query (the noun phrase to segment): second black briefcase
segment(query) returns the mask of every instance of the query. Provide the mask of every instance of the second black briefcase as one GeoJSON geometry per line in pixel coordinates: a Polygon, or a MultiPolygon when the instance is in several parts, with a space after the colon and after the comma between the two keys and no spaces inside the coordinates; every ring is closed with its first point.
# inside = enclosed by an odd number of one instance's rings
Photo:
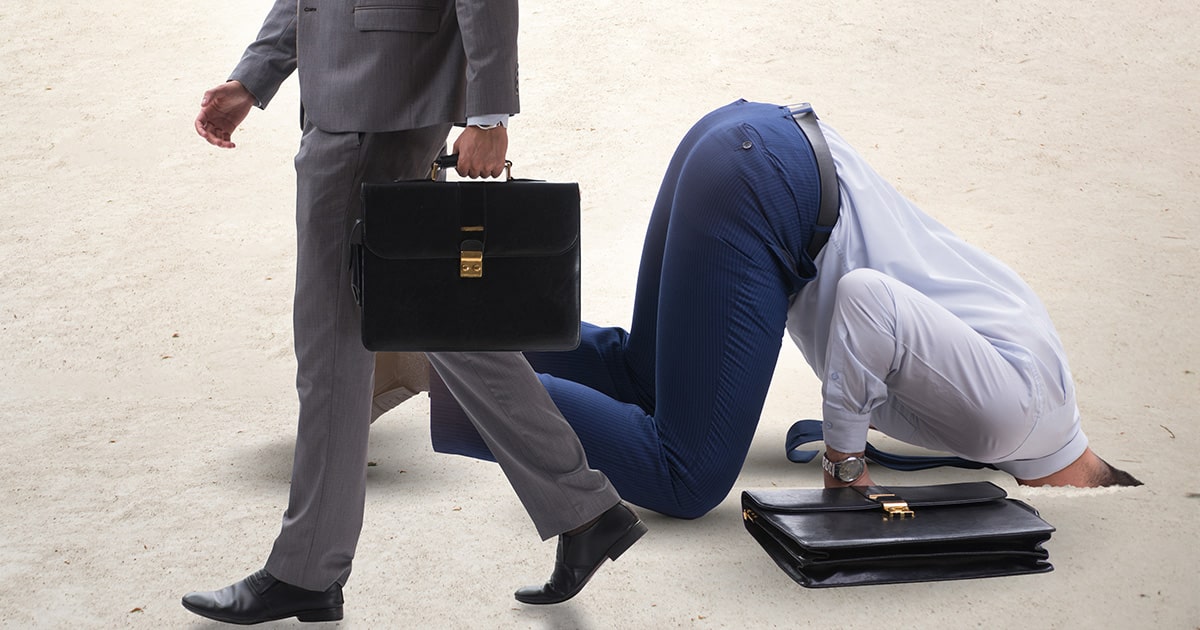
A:
{"type": "Polygon", "coordinates": [[[753,489],[742,492],[743,520],[747,530],[786,574],[806,588],[933,581],[1039,573],[1053,570],[1043,545],[1055,530],[1030,505],[1008,497],[1003,489],[989,482],[962,483],[925,486],[819,489],[753,489]]]}
{"type": "Polygon", "coordinates": [[[511,179],[507,181],[463,182],[414,181],[362,185],[363,215],[351,234],[353,289],[361,310],[363,345],[373,351],[545,351],[573,349],[580,341],[580,194],[577,184],[511,179]]]}

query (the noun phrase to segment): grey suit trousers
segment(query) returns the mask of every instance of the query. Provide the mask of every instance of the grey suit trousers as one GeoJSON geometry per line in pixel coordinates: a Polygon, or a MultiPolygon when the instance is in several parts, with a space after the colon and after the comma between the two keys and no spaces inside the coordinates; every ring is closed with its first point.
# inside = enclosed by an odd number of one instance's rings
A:
{"type": "MultiPolygon", "coordinates": [[[[300,407],[289,503],[266,567],[278,579],[313,591],[347,581],[363,520],[374,355],[361,344],[359,315],[350,290],[347,235],[359,212],[361,183],[421,178],[444,144],[450,125],[383,133],[327,133],[306,122],[295,164],[297,175],[297,273],[294,310],[295,349],[298,363],[297,385],[300,407]]],[[[489,444],[543,539],[582,525],[620,501],[604,474],[589,468],[581,445],[520,353],[430,354],[432,363],[489,444]]]]}

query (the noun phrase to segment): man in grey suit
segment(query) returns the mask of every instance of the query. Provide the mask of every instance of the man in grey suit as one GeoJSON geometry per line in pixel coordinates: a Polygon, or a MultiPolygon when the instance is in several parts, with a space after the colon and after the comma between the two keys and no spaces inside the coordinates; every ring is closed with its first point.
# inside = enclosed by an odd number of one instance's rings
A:
{"type": "MultiPolygon", "coordinates": [[[[234,148],[231,136],[253,106],[265,107],[292,71],[299,72],[304,134],[296,157],[298,258],[294,310],[294,327],[300,409],[289,502],[280,531],[264,569],[221,590],[186,594],[182,604],[194,613],[222,621],[246,624],[293,617],[305,622],[342,619],[342,588],[348,577],[363,518],[374,355],[361,345],[358,315],[350,290],[347,233],[356,217],[361,183],[420,178],[445,144],[452,123],[467,124],[455,143],[459,174],[470,177],[499,176],[505,164],[508,116],[518,112],[516,40],[518,15],[517,0],[276,0],[257,38],[247,49],[228,81],[205,93],[195,125],[198,134],[217,147],[234,148]]],[[[516,599],[528,603],[555,603],[575,596],[605,559],[615,559],[646,532],[644,524],[621,500],[603,474],[588,467],[581,445],[520,353],[437,353],[428,358],[489,443],[544,540],[558,535],[558,558],[548,583],[517,590],[516,599]]]]}

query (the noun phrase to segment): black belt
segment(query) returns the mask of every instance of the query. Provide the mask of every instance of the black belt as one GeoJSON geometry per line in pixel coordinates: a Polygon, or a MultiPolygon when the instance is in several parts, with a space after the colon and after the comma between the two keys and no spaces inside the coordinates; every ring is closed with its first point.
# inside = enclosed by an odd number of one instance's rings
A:
{"type": "Polygon", "coordinates": [[[816,227],[828,229],[814,229],[807,251],[811,259],[815,259],[828,240],[833,227],[837,222],[840,203],[839,185],[835,166],[827,143],[817,122],[818,118],[809,103],[802,103],[788,107],[792,113],[792,117],[808,140],[814,153],[817,165],[820,190],[819,211],[816,227]]]}

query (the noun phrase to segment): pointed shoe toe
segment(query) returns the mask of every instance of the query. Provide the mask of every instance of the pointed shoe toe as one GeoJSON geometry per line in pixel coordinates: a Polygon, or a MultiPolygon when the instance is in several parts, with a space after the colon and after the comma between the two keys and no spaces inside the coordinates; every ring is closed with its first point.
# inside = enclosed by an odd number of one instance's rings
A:
{"type": "Polygon", "coordinates": [[[246,625],[295,617],[301,622],[334,621],[343,619],[343,600],[341,586],[336,583],[325,591],[310,591],[279,581],[263,569],[242,580],[217,591],[193,592],[184,595],[181,602],[184,608],[200,616],[227,623],[246,625]]]}

